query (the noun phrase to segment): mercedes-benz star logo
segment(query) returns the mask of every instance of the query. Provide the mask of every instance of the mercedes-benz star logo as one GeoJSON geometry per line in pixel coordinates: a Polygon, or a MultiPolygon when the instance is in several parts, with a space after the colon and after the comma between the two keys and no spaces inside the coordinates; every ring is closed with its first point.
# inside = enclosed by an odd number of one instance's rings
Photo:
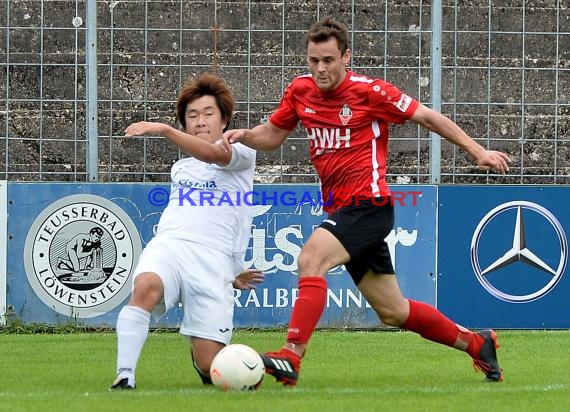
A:
{"type": "Polygon", "coordinates": [[[552,290],[562,278],[567,263],[568,245],[565,233],[561,224],[551,212],[542,206],[528,201],[512,201],[498,206],[489,212],[479,223],[473,235],[471,245],[471,261],[477,279],[488,292],[499,299],[514,303],[525,303],[539,299],[552,290]],[[522,295],[510,294],[498,289],[488,280],[487,275],[499,269],[504,268],[516,262],[522,262],[548,274],[553,277],[541,288],[531,293],[522,295]],[[486,267],[481,269],[479,258],[479,246],[483,232],[488,224],[502,213],[516,208],[516,218],[513,230],[513,236],[512,247],[486,267]],[[538,213],[555,231],[559,244],[559,258],[557,267],[552,267],[531,250],[527,246],[523,213],[538,213]]]}

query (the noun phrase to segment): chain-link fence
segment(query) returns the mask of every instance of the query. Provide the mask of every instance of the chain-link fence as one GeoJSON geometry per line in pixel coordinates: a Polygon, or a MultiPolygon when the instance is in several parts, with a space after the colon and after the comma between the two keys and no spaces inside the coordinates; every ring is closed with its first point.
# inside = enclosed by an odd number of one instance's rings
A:
{"type": "MultiPolygon", "coordinates": [[[[304,34],[313,21],[330,14],[349,26],[353,53],[351,69],[371,76],[385,78],[429,106],[438,107],[484,146],[507,151],[513,158],[511,173],[505,178],[478,171],[471,160],[447,142],[441,142],[441,161],[437,183],[568,183],[570,179],[570,0],[377,1],[245,1],[134,0],[122,1],[70,0],[1,0],[0,5],[0,179],[16,180],[95,181],[168,181],[170,165],[182,155],[173,145],[157,137],[128,139],[121,136],[128,123],[142,119],[173,123],[177,93],[187,77],[209,70],[222,74],[233,90],[240,105],[232,127],[251,127],[265,119],[277,105],[282,91],[293,76],[306,72],[304,34]]],[[[410,122],[393,128],[390,144],[389,181],[395,183],[427,183],[435,180],[429,165],[440,141],[410,122]]],[[[317,182],[307,158],[308,141],[299,127],[279,150],[258,154],[257,180],[261,182],[317,182]]]]}

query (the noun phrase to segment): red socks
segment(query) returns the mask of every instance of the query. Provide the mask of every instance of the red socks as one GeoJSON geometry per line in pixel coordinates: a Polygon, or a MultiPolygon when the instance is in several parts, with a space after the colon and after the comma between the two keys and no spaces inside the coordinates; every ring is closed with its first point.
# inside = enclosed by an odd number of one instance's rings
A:
{"type": "Polygon", "coordinates": [[[327,288],[327,283],[325,277],[315,276],[300,277],[298,282],[299,294],[292,311],[287,336],[287,342],[295,344],[307,344],[324,310],[326,304],[327,288]]]}
{"type": "Polygon", "coordinates": [[[446,317],[433,306],[417,301],[409,300],[410,306],[410,313],[408,318],[401,327],[417,333],[429,340],[468,352],[473,357],[477,356],[483,340],[476,334],[471,331],[456,324],[446,317]]]}
{"type": "MultiPolygon", "coordinates": [[[[426,339],[468,352],[474,359],[478,355],[483,339],[477,334],[454,323],[434,307],[422,302],[409,300],[410,308],[410,315],[401,327],[417,333],[426,339]]],[[[307,344],[325,308],[327,292],[327,283],[325,277],[311,276],[299,278],[299,294],[291,315],[287,337],[287,342],[295,344],[307,344]]]]}

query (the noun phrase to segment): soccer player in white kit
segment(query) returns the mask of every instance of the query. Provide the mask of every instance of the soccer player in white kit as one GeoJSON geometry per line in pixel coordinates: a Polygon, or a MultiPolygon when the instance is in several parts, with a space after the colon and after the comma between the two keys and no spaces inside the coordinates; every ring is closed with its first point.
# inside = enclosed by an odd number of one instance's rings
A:
{"type": "Polygon", "coordinates": [[[188,81],[181,90],[177,103],[177,118],[185,132],[163,123],[141,122],[132,124],[124,131],[127,137],[146,135],[164,136],[189,156],[174,163],[171,170],[171,190],[169,202],[160,219],[156,235],[143,250],[134,273],[134,283],[130,301],[119,313],[116,330],[118,340],[117,376],[111,388],[135,389],[135,369],[148,334],[151,314],[158,320],[167,311],[181,303],[183,307],[183,319],[179,332],[190,340],[194,365],[204,383],[210,383],[209,370],[213,358],[231,339],[233,327],[233,288],[250,289],[263,280],[263,274],[256,270],[243,271],[244,259],[250,236],[252,217],[248,206],[236,201],[240,194],[252,191],[256,151],[243,145],[233,145],[229,151],[220,142],[223,132],[228,129],[235,107],[234,97],[222,79],[210,73],[206,73],[196,79],[188,81]]]}

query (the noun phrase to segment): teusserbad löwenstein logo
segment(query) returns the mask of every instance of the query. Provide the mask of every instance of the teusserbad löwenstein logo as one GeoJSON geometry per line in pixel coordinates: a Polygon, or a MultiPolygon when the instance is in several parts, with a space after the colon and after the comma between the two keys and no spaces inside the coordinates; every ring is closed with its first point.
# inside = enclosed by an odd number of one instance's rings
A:
{"type": "Polygon", "coordinates": [[[81,194],[68,196],[53,203],[41,212],[32,225],[26,239],[24,251],[24,263],[29,282],[37,296],[47,305],[62,314],[70,317],[89,318],[101,315],[115,308],[131,293],[131,271],[141,252],[141,243],[139,234],[132,220],[119,206],[104,198],[94,195],[85,195],[81,194]]]}

